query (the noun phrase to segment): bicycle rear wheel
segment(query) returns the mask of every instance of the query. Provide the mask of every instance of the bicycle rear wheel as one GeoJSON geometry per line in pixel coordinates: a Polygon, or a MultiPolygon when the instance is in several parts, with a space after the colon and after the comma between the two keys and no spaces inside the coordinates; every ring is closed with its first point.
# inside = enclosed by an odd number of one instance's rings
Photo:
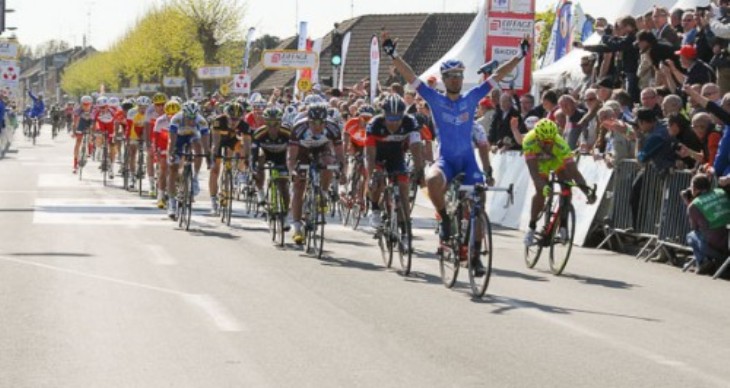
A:
{"type": "Polygon", "coordinates": [[[397,227],[394,237],[396,244],[400,263],[403,275],[408,276],[411,270],[412,258],[412,229],[410,220],[405,211],[401,203],[398,207],[397,227]]]}
{"type": "Polygon", "coordinates": [[[137,169],[136,174],[138,189],[137,187],[138,195],[141,197],[143,194],[143,183],[145,175],[144,173],[145,169],[144,162],[144,144],[140,143],[138,147],[138,152],[137,169]]]}
{"type": "Polygon", "coordinates": [[[575,232],[575,212],[572,204],[567,204],[561,211],[563,217],[557,217],[551,238],[552,240],[549,260],[551,272],[556,275],[561,275],[566,266],[571,254],[575,232]]]}
{"type": "Polygon", "coordinates": [[[540,213],[539,220],[536,227],[535,242],[533,245],[525,246],[524,255],[525,263],[528,268],[534,268],[537,263],[538,262],[546,242],[543,237],[541,233],[536,231],[541,231],[545,230],[544,213],[540,213]]]}
{"type": "Polygon", "coordinates": [[[458,255],[458,244],[451,244],[448,246],[443,246],[439,248],[439,266],[442,282],[448,288],[452,288],[457,280],[460,265],[460,261],[458,255]]]}
{"type": "Polygon", "coordinates": [[[493,250],[491,224],[487,215],[483,211],[475,219],[475,228],[470,231],[470,237],[468,249],[469,256],[468,273],[471,287],[473,295],[480,298],[484,295],[488,287],[490,279],[492,267],[492,256],[493,250]],[[484,275],[477,277],[475,265],[480,262],[484,270],[484,275]]]}
{"type": "Polygon", "coordinates": [[[183,188],[183,199],[182,203],[177,204],[183,207],[182,211],[182,215],[180,221],[181,225],[185,230],[189,230],[191,220],[192,206],[193,191],[192,184],[192,169],[190,166],[186,166],[184,171],[183,188]]]}
{"type": "Polygon", "coordinates": [[[232,214],[232,206],[233,198],[232,194],[233,190],[233,178],[231,169],[227,169],[224,173],[224,179],[221,196],[222,198],[222,202],[220,207],[221,215],[221,221],[230,227],[231,218],[232,214]]]}

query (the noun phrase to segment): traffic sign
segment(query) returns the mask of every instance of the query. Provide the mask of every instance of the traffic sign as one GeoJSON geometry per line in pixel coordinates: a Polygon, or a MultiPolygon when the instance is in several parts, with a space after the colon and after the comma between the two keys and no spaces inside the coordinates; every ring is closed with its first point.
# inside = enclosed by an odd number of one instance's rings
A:
{"type": "Polygon", "coordinates": [[[311,90],[312,89],[312,85],[311,81],[307,78],[301,78],[298,82],[297,86],[299,90],[303,92],[307,92],[311,90]]]}

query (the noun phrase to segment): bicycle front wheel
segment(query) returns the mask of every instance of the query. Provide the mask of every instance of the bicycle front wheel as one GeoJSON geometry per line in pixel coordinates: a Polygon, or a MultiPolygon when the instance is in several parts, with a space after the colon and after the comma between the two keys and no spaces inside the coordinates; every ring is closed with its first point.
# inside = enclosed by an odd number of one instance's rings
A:
{"type": "Polygon", "coordinates": [[[443,246],[439,248],[439,266],[442,282],[448,288],[452,288],[457,280],[460,264],[458,253],[458,247],[455,243],[448,246],[443,246]]]}
{"type": "Polygon", "coordinates": [[[470,236],[468,249],[469,255],[468,274],[473,295],[480,298],[484,295],[488,287],[492,268],[492,252],[493,254],[491,223],[486,213],[482,212],[475,219],[474,226],[470,232],[470,236]],[[483,274],[477,273],[478,266],[483,268],[483,274]]]}
{"type": "Polygon", "coordinates": [[[560,275],[565,268],[569,259],[572,249],[575,232],[575,213],[573,205],[569,204],[561,210],[561,216],[556,221],[554,229],[553,227],[552,240],[549,262],[551,271],[556,275],[560,275]]]}
{"type": "Polygon", "coordinates": [[[224,200],[224,204],[221,204],[222,221],[228,226],[230,226],[232,214],[233,190],[233,180],[232,171],[229,169],[227,169],[224,175],[225,176],[222,195],[224,200]]]}
{"type": "Polygon", "coordinates": [[[181,215],[180,220],[180,226],[186,230],[189,230],[191,220],[192,206],[193,191],[192,184],[192,170],[188,165],[184,171],[183,188],[183,201],[177,205],[182,207],[181,215]]]}

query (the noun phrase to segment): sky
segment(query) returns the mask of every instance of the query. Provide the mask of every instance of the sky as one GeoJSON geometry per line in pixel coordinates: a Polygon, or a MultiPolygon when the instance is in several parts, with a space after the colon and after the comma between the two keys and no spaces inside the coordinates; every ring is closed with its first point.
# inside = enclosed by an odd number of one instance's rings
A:
{"type": "MultiPolygon", "coordinates": [[[[104,51],[121,38],[152,5],[161,4],[166,0],[6,0],[6,7],[16,11],[6,15],[6,26],[17,27],[15,32],[20,42],[35,48],[38,44],[53,39],[65,40],[72,45],[82,45],[84,33],[90,32],[89,41],[92,46],[104,51]]],[[[246,13],[241,23],[243,32],[252,26],[256,27],[258,36],[268,34],[283,38],[296,34],[297,17],[308,22],[311,37],[320,37],[332,29],[334,22],[363,14],[388,13],[474,12],[480,0],[241,0],[246,6],[246,13]]],[[[536,0],[537,10],[543,10],[557,0],[536,0]]],[[[7,36],[11,33],[6,31],[2,36],[7,36]]]]}

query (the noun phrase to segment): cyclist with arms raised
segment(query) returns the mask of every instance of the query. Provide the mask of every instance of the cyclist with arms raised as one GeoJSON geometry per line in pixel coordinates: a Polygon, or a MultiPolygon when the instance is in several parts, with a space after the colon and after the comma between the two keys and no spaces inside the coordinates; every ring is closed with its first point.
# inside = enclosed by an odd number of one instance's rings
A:
{"type": "MultiPolygon", "coordinates": [[[[396,49],[396,42],[389,38],[387,32],[383,32],[383,51],[392,58],[395,67],[430,106],[440,146],[438,159],[431,167],[427,177],[427,184],[430,198],[441,219],[440,236],[442,243],[448,241],[451,236],[451,222],[446,210],[445,195],[448,183],[461,172],[465,174],[463,184],[470,185],[483,182],[483,175],[479,168],[473,151],[472,136],[474,118],[478,102],[482,98],[516,67],[529,50],[529,43],[525,38],[520,45],[520,53],[498,68],[495,73],[480,85],[462,94],[465,65],[460,60],[448,60],[442,63],[440,68],[446,91],[444,96],[419,79],[411,68],[399,55],[396,49]]],[[[487,175],[491,177],[491,171],[487,171],[487,175]]]]}
{"type": "MultiPolygon", "coordinates": [[[[532,199],[529,226],[524,242],[527,246],[535,244],[536,225],[539,213],[543,209],[546,197],[552,194],[552,188],[548,183],[550,173],[554,171],[560,180],[574,180],[586,195],[590,204],[595,202],[595,194],[588,188],[582,175],[578,170],[569,145],[559,133],[557,124],[549,119],[540,119],[529,133],[525,135],[522,142],[523,152],[531,177],[536,188],[536,192],[532,199]]],[[[566,227],[561,227],[559,233],[563,240],[567,234],[566,227]]],[[[561,225],[565,225],[564,219],[561,225]]]]}

